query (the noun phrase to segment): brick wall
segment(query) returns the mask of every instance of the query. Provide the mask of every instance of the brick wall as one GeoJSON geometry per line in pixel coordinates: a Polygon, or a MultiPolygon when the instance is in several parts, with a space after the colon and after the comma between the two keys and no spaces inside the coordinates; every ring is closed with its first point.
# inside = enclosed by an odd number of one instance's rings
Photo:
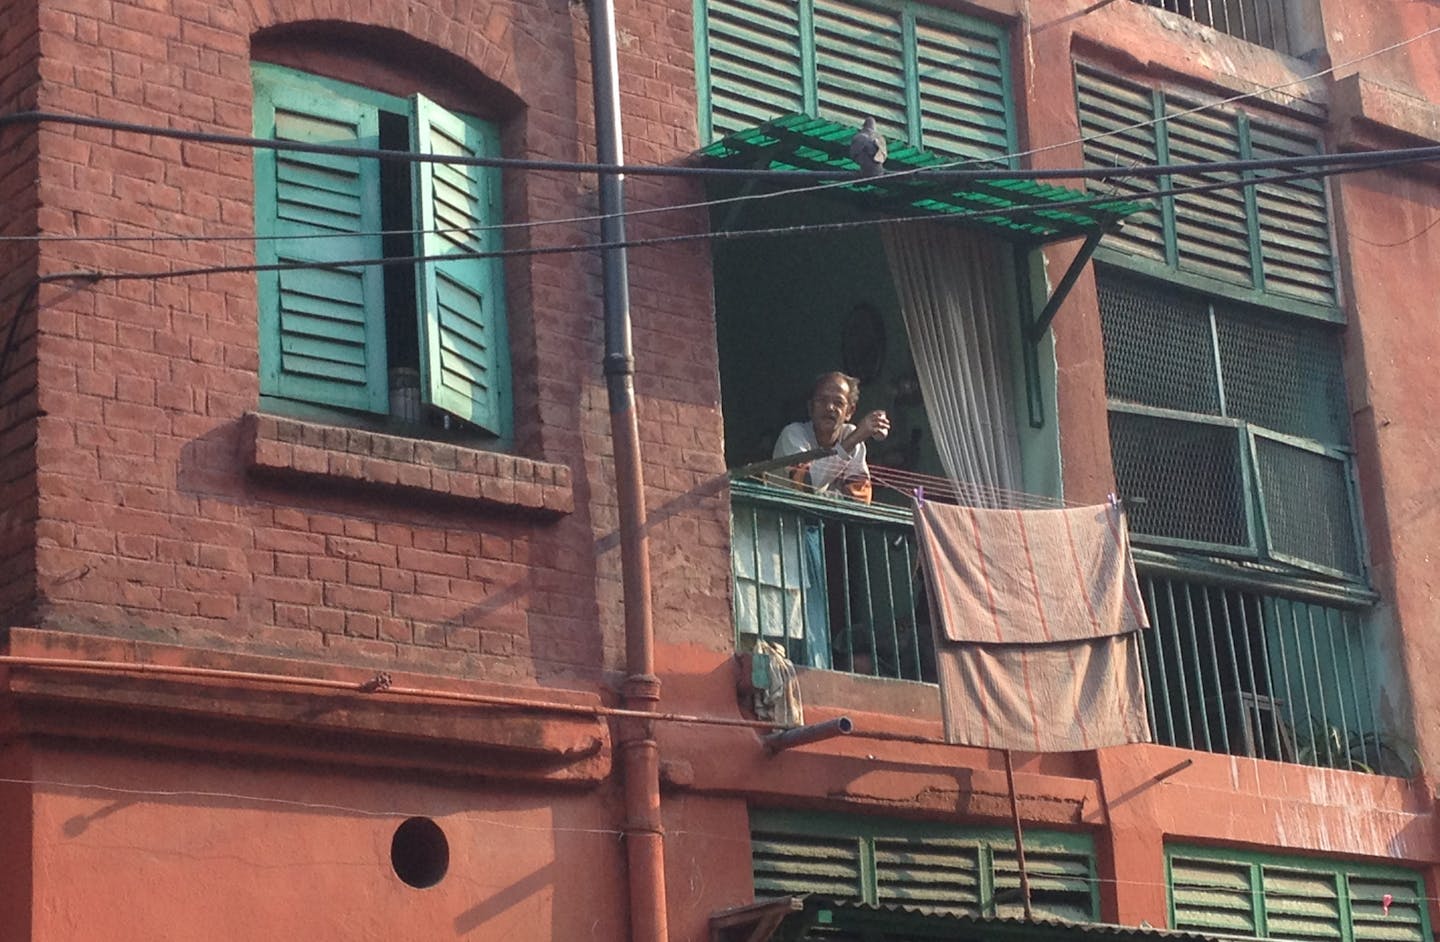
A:
{"type": "MultiPolygon", "coordinates": [[[[618,541],[608,407],[601,370],[599,266],[593,253],[510,259],[506,269],[516,412],[516,458],[470,480],[485,458],[464,449],[437,469],[434,449],[401,460],[319,432],[308,450],[275,446],[258,459],[253,416],[258,406],[255,280],[249,273],[102,282],[48,292],[41,316],[38,565],[43,627],[495,678],[577,679],[620,665],[622,651],[618,541]]],[[[442,4],[273,2],[246,14],[199,3],[174,2],[167,13],[129,2],[42,2],[43,108],[243,136],[249,134],[251,36],[257,57],[396,88],[412,81],[492,104],[508,155],[567,160],[593,156],[587,26],[583,9],[533,2],[455,9],[442,4]],[[339,44],[308,20],[349,20],[339,44]]],[[[652,523],[657,631],[722,650],[729,640],[727,527],[708,249],[694,241],[631,252],[639,409],[652,523]]],[[[50,232],[124,235],[247,236],[252,232],[251,154],[242,148],[51,125],[44,130],[40,191],[50,232]]],[[[621,6],[627,160],[674,161],[694,146],[689,12],[659,2],[621,6]]],[[[41,269],[141,272],[252,261],[251,245],[244,240],[46,243],[41,269]]],[[[595,212],[594,179],[573,174],[506,172],[507,220],[582,218],[595,212]]],[[[507,233],[507,248],[597,241],[598,223],[581,221],[507,233]]],[[[631,185],[632,210],[700,200],[698,185],[646,180],[631,185]]],[[[693,209],[633,219],[632,238],[704,231],[707,215],[693,209]]]]}

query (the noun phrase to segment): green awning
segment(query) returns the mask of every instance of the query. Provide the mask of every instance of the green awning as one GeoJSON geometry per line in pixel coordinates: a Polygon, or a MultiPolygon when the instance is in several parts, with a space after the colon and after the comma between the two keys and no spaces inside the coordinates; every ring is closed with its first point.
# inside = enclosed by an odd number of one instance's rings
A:
{"type": "Polygon", "coordinates": [[[847,899],[831,899],[810,895],[765,899],[711,915],[711,939],[715,942],[763,942],[772,938],[789,942],[833,938],[863,938],[872,942],[915,942],[922,939],[952,942],[1218,942],[1219,936],[1192,932],[1042,918],[1029,919],[950,912],[891,905],[875,905],[847,899]]]}
{"type": "MultiPolygon", "coordinates": [[[[1106,231],[1123,218],[1144,209],[1143,205],[1119,200],[1106,200],[1073,207],[1065,204],[1094,199],[1086,192],[1024,179],[991,179],[959,183],[925,179],[901,171],[946,165],[946,159],[900,142],[890,140],[885,174],[818,191],[821,195],[840,197],[862,209],[890,216],[929,215],[987,229],[1011,241],[1045,243],[1106,231]]],[[[849,143],[857,128],[799,114],[789,114],[732,134],[696,152],[707,165],[765,170],[854,172],[858,168],[849,155],[849,143]]]]}

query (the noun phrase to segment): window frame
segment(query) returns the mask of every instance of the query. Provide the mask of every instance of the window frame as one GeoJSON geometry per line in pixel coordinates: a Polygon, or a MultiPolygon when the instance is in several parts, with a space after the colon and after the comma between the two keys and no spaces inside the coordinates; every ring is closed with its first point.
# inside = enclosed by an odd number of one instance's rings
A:
{"type": "MultiPolygon", "coordinates": [[[[1408,901],[1394,894],[1383,918],[1389,918],[1388,910],[1400,905],[1406,911],[1413,910],[1417,930],[1412,942],[1426,942],[1431,936],[1423,873],[1407,868],[1343,860],[1311,858],[1226,848],[1176,844],[1166,844],[1165,861],[1168,918],[1171,928],[1211,933],[1236,931],[1233,922],[1217,930],[1216,924],[1188,920],[1182,927],[1177,909],[1175,868],[1177,861],[1216,867],[1232,866],[1235,879],[1242,881],[1224,890],[1236,900],[1247,899],[1249,928],[1235,933],[1259,938],[1296,938],[1300,934],[1272,933],[1270,923],[1273,916],[1307,917],[1293,906],[1288,913],[1270,905],[1264,874],[1277,871],[1319,879],[1330,878],[1335,888],[1336,918],[1333,923],[1336,942],[1376,942],[1397,937],[1392,929],[1382,933],[1358,933],[1353,883],[1363,880],[1375,883],[1394,880],[1396,884],[1408,884],[1415,894],[1408,901]]],[[[1230,911],[1240,914],[1238,905],[1230,911]]],[[[1315,900],[1318,905],[1329,901],[1315,900]]]]}
{"type": "MultiPolygon", "coordinates": [[[[422,437],[444,430],[509,446],[513,440],[513,413],[505,290],[500,233],[493,223],[503,220],[499,169],[416,160],[410,162],[407,216],[414,231],[400,251],[431,260],[415,263],[413,314],[389,312],[382,263],[359,268],[359,303],[351,309],[363,312],[361,356],[365,380],[349,395],[285,370],[284,359],[300,341],[284,327],[285,301],[286,281],[299,286],[318,269],[260,271],[257,285],[261,395],[262,405],[303,416],[383,427],[422,437]],[[456,268],[468,270],[474,314],[464,328],[485,360],[474,372],[483,409],[468,408],[453,397],[441,374],[456,372],[444,358],[454,358],[458,344],[453,339],[441,344],[441,332],[456,321],[453,304],[448,311],[436,300],[436,277],[456,268]],[[386,335],[393,316],[417,334],[422,407],[432,411],[430,423],[403,423],[394,417],[390,400],[391,370],[412,364],[397,362],[386,335]],[[444,259],[435,229],[434,179],[445,171],[460,171],[476,227],[455,259],[444,259]]],[[[309,106],[305,114],[320,120],[335,111],[351,116],[358,129],[352,147],[379,148],[384,114],[404,120],[411,152],[434,152],[427,137],[437,120],[464,134],[478,156],[499,154],[499,131],[491,121],[441,108],[420,93],[406,98],[276,64],[252,62],[255,137],[275,138],[277,101],[290,109],[297,100],[309,106]]],[[[378,158],[319,157],[319,161],[350,162],[355,170],[354,196],[362,210],[352,233],[353,250],[301,261],[397,258],[397,248],[384,245],[381,205],[389,198],[378,158]]],[[[256,259],[262,265],[286,262],[278,240],[266,237],[283,234],[280,164],[302,152],[257,147],[255,158],[256,259]]]]}
{"type": "MultiPolygon", "coordinates": [[[[1186,195],[1160,197],[1157,222],[1146,222],[1141,214],[1097,248],[1094,259],[1153,278],[1162,279],[1200,293],[1343,325],[1343,287],[1335,240],[1333,202],[1327,182],[1259,183],[1239,189],[1237,202],[1243,203],[1245,247],[1249,257],[1248,274],[1243,280],[1227,278],[1212,265],[1188,263],[1178,214],[1185,209],[1186,195]],[[1312,261],[1282,264],[1276,242],[1291,239],[1290,230],[1298,225],[1323,230],[1323,235],[1307,239],[1300,254],[1312,261]],[[1323,270],[1329,291],[1301,293],[1283,286],[1304,281],[1303,272],[1323,270]]],[[[1159,166],[1208,159],[1197,151],[1234,144],[1229,160],[1324,152],[1322,130],[1230,107],[1189,114],[1203,98],[1197,91],[1146,86],[1078,59],[1073,65],[1076,114],[1085,140],[1084,165],[1093,168],[1112,168],[1133,162],[1159,166]],[[1177,158],[1172,147],[1172,122],[1190,136],[1190,151],[1177,158]],[[1208,142],[1202,130],[1182,127],[1187,123],[1211,125],[1208,142]],[[1233,128],[1233,140],[1220,137],[1233,128]],[[1284,140],[1294,146],[1282,154],[1284,140]]],[[[1100,184],[1117,197],[1145,201],[1145,192],[1216,181],[1179,179],[1166,173],[1149,182],[1118,179],[1100,184]]],[[[1229,232],[1236,221],[1225,214],[1190,213],[1192,229],[1229,232]]],[[[1256,178],[1254,170],[1234,177],[1256,178]]]]}
{"type": "MultiPolygon", "coordinates": [[[[1204,308],[1209,327],[1207,335],[1208,366],[1218,394],[1218,411],[1213,413],[1153,405],[1139,401],[1111,397],[1107,388],[1107,416],[1119,413],[1187,423],[1232,428],[1237,434],[1236,454],[1243,490],[1246,544],[1227,544],[1147,533],[1132,527],[1132,538],[1138,546],[1149,546],[1285,565],[1297,571],[1360,584],[1367,582],[1369,567],[1353,448],[1346,441],[1334,442],[1286,432],[1257,422],[1228,414],[1225,389],[1230,381],[1221,366],[1221,343],[1215,327],[1218,318],[1217,299],[1196,291],[1191,298],[1204,308]],[[1276,549],[1275,529],[1271,524],[1273,506],[1264,493],[1257,437],[1340,462],[1349,517],[1349,538],[1357,564],[1353,572],[1276,549]]],[[[1131,269],[1115,265],[1113,278],[1171,286],[1168,279],[1137,279],[1131,269]]],[[[1244,319],[1253,312],[1228,308],[1222,314],[1229,319],[1244,319]]],[[[1295,325],[1302,330],[1327,330],[1325,325],[1300,321],[1295,325]]],[[[1097,282],[1105,281],[1108,265],[1099,265],[1096,274],[1097,282]]],[[[1273,315],[1277,312],[1257,309],[1258,315],[1273,315]]],[[[1112,461],[1114,453],[1114,435],[1111,431],[1112,461]]]]}
{"type": "MultiPolygon", "coordinates": [[[[907,140],[916,147],[956,157],[961,152],[945,147],[932,147],[928,138],[956,139],[960,135],[939,133],[934,128],[975,109],[977,100],[999,110],[1001,140],[964,156],[1004,158],[1004,166],[1017,167],[1018,133],[1014,103],[1009,33],[1006,28],[953,11],[910,0],[694,0],[694,37],[700,139],[709,143],[739,128],[716,131],[715,110],[715,76],[711,7],[723,1],[732,7],[728,14],[745,19],[744,38],[737,41],[746,48],[735,53],[746,87],[754,88],[783,73],[792,82],[779,113],[754,114],[754,125],[790,110],[814,116],[843,116],[857,125],[866,116],[875,116],[883,134],[907,140]],[[897,23],[894,39],[900,67],[899,86],[903,101],[895,115],[870,115],[878,103],[862,109],[863,102],[835,105],[821,100],[821,85],[828,75],[838,87],[851,74],[867,71],[857,62],[844,69],[824,70],[824,54],[816,34],[827,30],[817,19],[817,9],[834,14],[837,21],[849,16],[893,17],[897,23]],[[925,38],[922,34],[926,28],[951,31],[952,48],[962,47],[961,38],[985,44],[985,49],[966,49],[967,58],[956,60],[994,85],[990,92],[977,94],[975,88],[964,89],[968,101],[953,99],[937,88],[927,95],[924,81],[940,82],[951,69],[925,68],[925,38]],[[993,54],[994,69],[979,64],[993,54]]],[[[830,26],[836,43],[874,41],[871,34],[853,33],[830,26]]],[[[781,104],[773,94],[760,102],[760,106],[781,104]]]]}

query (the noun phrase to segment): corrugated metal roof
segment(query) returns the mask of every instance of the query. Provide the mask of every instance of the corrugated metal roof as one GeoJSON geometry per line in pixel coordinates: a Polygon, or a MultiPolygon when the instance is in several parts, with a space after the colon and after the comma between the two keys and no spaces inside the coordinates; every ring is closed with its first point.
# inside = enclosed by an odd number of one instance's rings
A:
{"type": "Polygon", "coordinates": [[[777,936],[788,940],[827,939],[837,933],[862,932],[872,942],[909,942],[920,939],[951,940],[955,942],[1004,942],[1020,938],[1030,942],[1054,942],[1077,938],[1092,942],[1215,942],[1226,937],[1195,932],[1073,921],[1041,917],[1029,919],[866,903],[851,899],[835,899],[811,895],[760,900],[752,905],[712,916],[712,939],[723,940],[732,937],[725,935],[744,926],[773,925],[777,936]]]}
{"type": "MultiPolygon", "coordinates": [[[[1145,208],[1138,204],[1119,200],[1066,205],[1093,199],[1084,192],[1025,179],[991,179],[953,183],[901,172],[945,165],[943,158],[903,143],[890,141],[885,175],[861,178],[844,186],[820,191],[823,195],[840,196],[866,210],[897,216],[931,215],[989,229],[1013,241],[1046,242],[1078,236],[1109,228],[1119,220],[1145,208]]],[[[711,165],[738,165],[760,170],[857,172],[848,150],[856,128],[800,114],[789,114],[734,133],[700,150],[697,155],[711,165]]]]}

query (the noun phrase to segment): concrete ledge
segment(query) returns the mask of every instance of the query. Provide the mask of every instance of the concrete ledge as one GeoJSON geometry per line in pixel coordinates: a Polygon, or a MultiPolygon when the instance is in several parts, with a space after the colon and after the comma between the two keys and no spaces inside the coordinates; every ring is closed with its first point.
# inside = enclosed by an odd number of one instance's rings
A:
{"type": "Polygon", "coordinates": [[[506,509],[542,518],[563,516],[574,511],[574,497],[569,466],[445,443],[407,438],[367,430],[328,425],[262,413],[247,414],[241,437],[242,458],[251,474],[337,483],[388,493],[403,492],[409,495],[426,495],[481,508],[506,509]]]}
{"type": "Polygon", "coordinates": [[[510,704],[464,702],[376,689],[371,692],[279,682],[287,677],[366,684],[376,673],[305,660],[258,656],[28,628],[10,628],[0,651],[9,656],[105,663],[119,668],[0,664],[0,741],[42,739],[118,747],[168,748],[191,753],[230,755],[419,772],[462,778],[488,778],[593,788],[609,775],[612,755],[608,722],[586,710],[602,705],[596,695],[565,689],[473,682],[397,672],[386,679],[393,687],[522,701],[510,704]],[[130,666],[233,671],[238,677],[199,676],[126,669],[130,666]]]}
{"type": "Polygon", "coordinates": [[[1440,142],[1440,107],[1415,95],[1365,79],[1359,72],[1338,80],[1334,83],[1332,114],[1341,147],[1364,149],[1374,144],[1366,140],[1366,131],[1397,136],[1403,144],[1435,145],[1440,142]]]}

